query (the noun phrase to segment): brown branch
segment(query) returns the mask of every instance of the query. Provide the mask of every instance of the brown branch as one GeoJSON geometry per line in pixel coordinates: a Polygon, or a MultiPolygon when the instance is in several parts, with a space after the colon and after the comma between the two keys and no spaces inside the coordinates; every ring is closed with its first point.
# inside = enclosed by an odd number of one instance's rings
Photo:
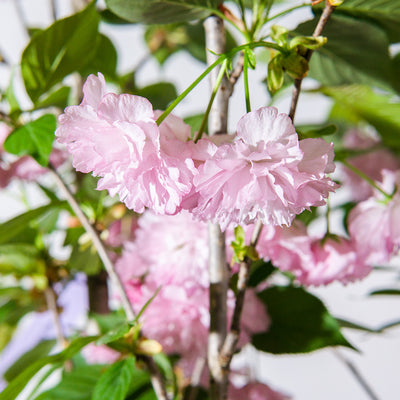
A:
{"type": "MultiPolygon", "coordinates": [[[[241,328],[240,326],[241,316],[243,309],[248,282],[250,269],[253,261],[246,256],[240,264],[238,276],[236,301],[230,328],[222,347],[219,358],[220,364],[224,370],[229,371],[230,364],[236,349],[240,334],[241,328]]],[[[255,247],[260,236],[263,226],[261,220],[258,220],[254,229],[251,240],[250,246],[255,247]]]]}
{"type": "MultiPolygon", "coordinates": [[[[70,189],[65,183],[54,167],[50,165],[49,168],[57,185],[64,195],[67,201],[89,236],[116,290],[120,297],[122,305],[128,320],[131,321],[135,319],[135,313],[113,263],[110,258],[102,241],[97,231],[92,225],[81,209],[70,189]]],[[[146,364],[150,374],[153,387],[158,400],[168,400],[163,378],[154,361],[151,357],[143,357],[143,359],[146,364]]]]}
{"type": "MultiPolygon", "coordinates": [[[[227,325],[227,305],[228,273],[225,250],[225,236],[218,224],[209,223],[209,265],[210,287],[209,293],[210,299],[210,328],[208,342],[208,365],[210,372],[210,395],[212,400],[226,399],[227,394],[227,375],[220,365],[219,360],[219,353],[226,335],[227,325]]],[[[224,77],[214,100],[209,116],[208,125],[210,135],[222,134],[227,132],[227,119],[229,100],[232,90],[232,84],[224,77]]],[[[207,54],[207,64],[212,64],[217,57],[213,53],[220,54],[225,51],[225,32],[222,19],[216,16],[209,16],[204,23],[206,42],[206,47],[210,50],[207,54]]],[[[211,74],[211,87],[213,89],[220,67],[214,69],[211,74]]]]}
{"type": "Polygon", "coordinates": [[[185,400],[196,400],[198,391],[200,385],[201,377],[203,373],[205,366],[206,362],[205,358],[201,357],[198,357],[193,368],[189,387],[187,389],[187,396],[185,393],[185,400]]]}
{"type": "MultiPolygon", "coordinates": [[[[320,36],[332,13],[336,7],[331,5],[329,1],[327,0],[323,12],[315,29],[312,36],[315,37],[320,36]]],[[[289,114],[289,116],[293,122],[301,89],[303,78],[299,79],[295,79],[292,94],[291,104],[289,114]]],[[[313,52],[310,48],[305,55],[306,60],[309,61],[313,52]]]]}

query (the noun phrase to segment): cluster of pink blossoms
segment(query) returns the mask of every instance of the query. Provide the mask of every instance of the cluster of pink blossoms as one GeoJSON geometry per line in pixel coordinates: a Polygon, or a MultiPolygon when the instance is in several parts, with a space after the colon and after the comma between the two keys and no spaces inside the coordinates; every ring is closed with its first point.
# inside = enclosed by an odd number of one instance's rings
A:
{"type": "Polygon", "coordinates": [[[296,215],[312,206],[323,205],[329,193],[335,189],[335,183],[325,175],[334,170],[332,145],[321,139],[307,139],[300,141],[288,116],[277,112],[274,107],[265,107],[247,114],[239,121],[236,137],[225,136],[226,141],[218,144],[212,138],[203,138],[196,143],[190,139],[190,127],[177,117],[170,115],[158,127],[156,119],[160,112],[154,112],[150,103],[145,99],[134,95],[106,93],[104,77],[90,75],[83,88],[84,98],[80,105],[68,107],[60,117],[57,131],[58,141],[66,144],[68,151],[72,154],[74,167],[81,172],[91,172],[100,178],[97,189],[107,189],[112,196],[117,194],[127,207],[141,214],[147,208],[159,214],[173,215],[187,209],[200,220],[218,222],[224,230],[229,226],[252,223],[259,218],[265,223],[277,225],[290,224],[296,215]]]}

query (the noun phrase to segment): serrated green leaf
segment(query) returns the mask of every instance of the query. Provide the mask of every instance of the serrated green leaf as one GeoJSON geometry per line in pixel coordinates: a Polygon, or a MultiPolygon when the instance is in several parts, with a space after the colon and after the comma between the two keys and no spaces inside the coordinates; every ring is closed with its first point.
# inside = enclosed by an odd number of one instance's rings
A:
{"type": "Polygon", "coordinates": [[[129,390],[130,384],[133,377],[133,372],[135,368],[135,358],[130,357],[114,364],[100,377],[94,389],[92,400],[124,400],[129,390]]]}
{"type": "MultiPolygon", "coordinates": [[[[326,85],[340,85],[358,83],[378,86],[391,89],[394,81],[393,71],[389,54],[389,43],[385,32],[374,24],[341,15],[332,14],[322,33],[328,40],[326,44],[311,56],[309,76],[326,85]]],[[[302,34],[307,35],[313,32],[319,17],[299,25],[295,30],[296,34],[302,34]]]]}
{"type": "Polygon", "coordinates": [[[78,70],[84,66],[91,57],[95,50],[94,44],[98,33],[99,14],[96,11],[93,1],[87,8],[80,12],[71,16],[57,21],[48,28],[34,35],[30,42],[22,54],[21,65],[21,69],[22,75],[27,92],[34,103],[54,85],[71,73],[78,70]]]}
{"type": "Polygon", "coordinates": [[[280,287],[276,286],[267,289],[260,293],[259,297],[266,306],[268,314],[271,320],[271,325],[267,332],[254,335],[252,339],[253,345],[259,350],[275,354],[292,353],[304,353],[313,351],[328,346],[335,346],[339,345],[354,348],[344,337],[335,318],[331,316],[322,302],[316,297],[307,292],[303,288],[289,287],[280,287]]]}
{"type": "Polygon", "coordinates": [[[98,338],[97,336],[91,337],[84,337],[76,339],[63,351],[57,354],[42,358],[36,361],[29,366],[10,383],[0,394],[0,400],[14,400],[25,387],[30,380],[38,373],[40,369],[47,365],[52,364],[62,363],[69,359],[78,352],[86,345],[94,341],[98,338]]]}
{"type": "Polygon", "coordinates": [[[12,132],[7,138],[4,144],[4,149],[8,152],[19,156],[28,155],[32,156],[40,165],[47,166],[50,154],[52,150],[52,145],[55,137],[54,134],[56,127],[56,117],[52,114],[46,114],[36,120],[30,122],[12,132]]]}
{"type": "Polygon", "coordinates": [[[130,331],[131,327],[132,326],[127,323],[123,323],[99,338],[96,343],[98,345],[108,344],[109,343],[117,340],[121,338],[125,335],[130,331]]]}
{"type": "Polygon", "coordinates": [[[41,342],[29,351],[25,353],[12,364],[3,375],[5,379],[9,382],[16,378],[26,367],[43,357],[48,355],[51,349],[55,346],[56,342],[55,340],[46,340],[41,342]]]}
{"type": "Polygon", "coordinates": [[[133,0],[106,0],[107,7],[116,15],[131,22],[137,22],[149,24],[165,24],[177,22],[188,21],[204,18],[211,14],[218,6],[221,0],[133,0]]]}
{"type": "Polygon", "coordinates": [[[351,113],[360,119],[364,120],[376,128],[381,137],[384,144],[393,150],[399,152],[400,150],[400,105],[393,96],[384,95],[375,93],[371,88],[365,86],[351,85],[352,86],[334,87],[324,87],[320,89],[322,93],[334,99],[342,107],[347,108],[347,113],[351,113]]]}

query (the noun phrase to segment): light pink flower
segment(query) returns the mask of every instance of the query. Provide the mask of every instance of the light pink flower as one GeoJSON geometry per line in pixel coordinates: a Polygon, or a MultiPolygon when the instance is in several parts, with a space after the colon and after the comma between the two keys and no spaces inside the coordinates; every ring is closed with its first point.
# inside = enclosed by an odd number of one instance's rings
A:
{"type": "MultiPolygon", "coordinates": [[[[387,262],[393,254],[397,253],[400,245],[400,194],[397,189],[391,200],[383,199],[382,194],[377,193],[372,197],[356,205],[351,211],[348,218],[348,228],[351,236],[356,244],[357,250],[369,263],[376,264],[387,262]]],[[[382,185],[388,193],[392,193],[395,187],[400,187],[400,171],[393,173],[388,171],[384,171],[384,178],[382,185]]]]}
{"type": "MultiPolygon", "coordinates": [[[[167,353],[179,353],[183,358],[182,367],[193,365],[198,356],[205,356],[209,326],[209,293],[207,225],[199,221],[193,221],[189,213],[183,212],[175,216],[161,216],[146,212],[140,220],[135,241],[126,244],[121,258],[117,263],[117,269],[129,296],[137,312],[153,295],[158,287],[162,288],[144,312],[142,317],[143,333],[147,336],[160,342],[167,353]]],[[[249,290],[246,294],[246,299],[242,322],[242,333],[239,345],[248,342],[251,334],[267,330],[269,323],[264,307],[253,291],[249,290]]],[[[234,305],[234,294],[229,290],[228,297],[228,315],[231,319],[234,305]]],[[[186,373],[191,373],[185,369],[186,373]]]]}
{"type": "Polygon", "coordinates": [[[80,172],[90,172],[101,177],[97,189],[107,189],[112,197],[117,193],[126,206],[141,214],[146,206],[161,214],[174,214],[179,211],[182,198],[192,190],[192,178],[191,163],[186,153],[168,154],[168,144],[162,149],[160,143],[160,130],[155,122],[155,116],[150,102],[142,97],[125,94],[118,95],[106,92],[104,77],[100,73],[98,77],[90,75],[83,88],[84,98],[80,106],[67,107],[64,114],[59,117],[59,127],[56,132],[59,142],[66,144],[68,151],[72,154],[74,167],[80,172]]]}
{"type": "Polygon", "coordinates": [[[238,388],[233,385],[229,385],[228,396],[228,400],[287,400],[291,398],[283,394],[272,389],[267,385],[257,382],[252,382],[240,388],[238,388]]]}
{"type": "Polygon", "coordinates": [[[283,271],[289,271],[295,276],[297,281],[305,285],[326,285],[334,281],[338,281],[346,284],[355,280],[364,278],[371,270],[370,264],[366,262],[365,258],[361,256],[355,246],[355,242],[339,236],[334,236],[322,239],[309,236],[305,226],[301,223],[297,221],[290,227],[276,227],[274,237],[264,238],[262,235],[259,242],[259,254],[270,259],[274,265],[283,271]]]}
{"type": "Polygon", "coordinates": [[[297,134],[288,116],[280,113],[274,107],[266,107],[247,114],[239,121],[237,129],[237,138],[234,142],[220,145],[210,159],[205,160],[204,164],[199,166],[199,174],[194,177],[194,184],[199,196],[198,204],[192,212],[199,218],[219,223],[224,231],[228,225],[249,224],[260,218],[265,224],[282,225],[290,225],[296,214],[311,206],[324,204],[324,200],[336,185],[324,175],[333,171],[333,147],[320,139],[308,139],[299,143],[297,134]]]}
{"type": "MultiPolygon", "coordinates": [[[[348,162],[373,180],[379,183],[383,183],[383,170],[387,170],[394,171],[400,167],[400,163],[397,157],[387,149],[377,147],[381,145],[378,139],[367,135],[360,131],[356,130],[352,130],[347,132],[343,140],[344,147],[354,150],[366,150],[367,153],[348,158],[348,162]]],[[[362,201],[373,195],[372,187],[363,179],[345,166],[341,166],[341,170],[344,174],[343,179],[344,184],[351,189],[351,196],[354,201],[362,201]]]]}

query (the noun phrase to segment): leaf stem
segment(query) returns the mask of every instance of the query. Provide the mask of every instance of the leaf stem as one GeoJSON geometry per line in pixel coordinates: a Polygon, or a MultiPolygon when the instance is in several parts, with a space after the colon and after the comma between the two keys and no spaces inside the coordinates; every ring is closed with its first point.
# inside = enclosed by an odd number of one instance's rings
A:
{"type": "Polygon", "coordinates": [[[249,62],[247,53],[245,51],[244,56],[243,74],[244,80],[244,89],[245,95],[246,109],[247,114],[251,111],[251,107],[249,89],[248,72],[249,62]]]}
{"type": "Polygon", "coordinates": [[[225,59],[222,64],[215,83],[211,96],[200,127],[195,139],[194,140],[195,143],[201,138],[206,126],[208,119],[209,114],[217,92],[221,84],[223,78],[226,72],[227,64],[227,59],[225,59]]]}
{"type": "Polygon", "coordinates": [[[268,18],[268,15],[264,22],[265,23],[269,22],[273,20],[289,13],[297,9],[313,5],[310,3],[304,3],[287,9],[272,16],[273,17],[268,18]]]}

